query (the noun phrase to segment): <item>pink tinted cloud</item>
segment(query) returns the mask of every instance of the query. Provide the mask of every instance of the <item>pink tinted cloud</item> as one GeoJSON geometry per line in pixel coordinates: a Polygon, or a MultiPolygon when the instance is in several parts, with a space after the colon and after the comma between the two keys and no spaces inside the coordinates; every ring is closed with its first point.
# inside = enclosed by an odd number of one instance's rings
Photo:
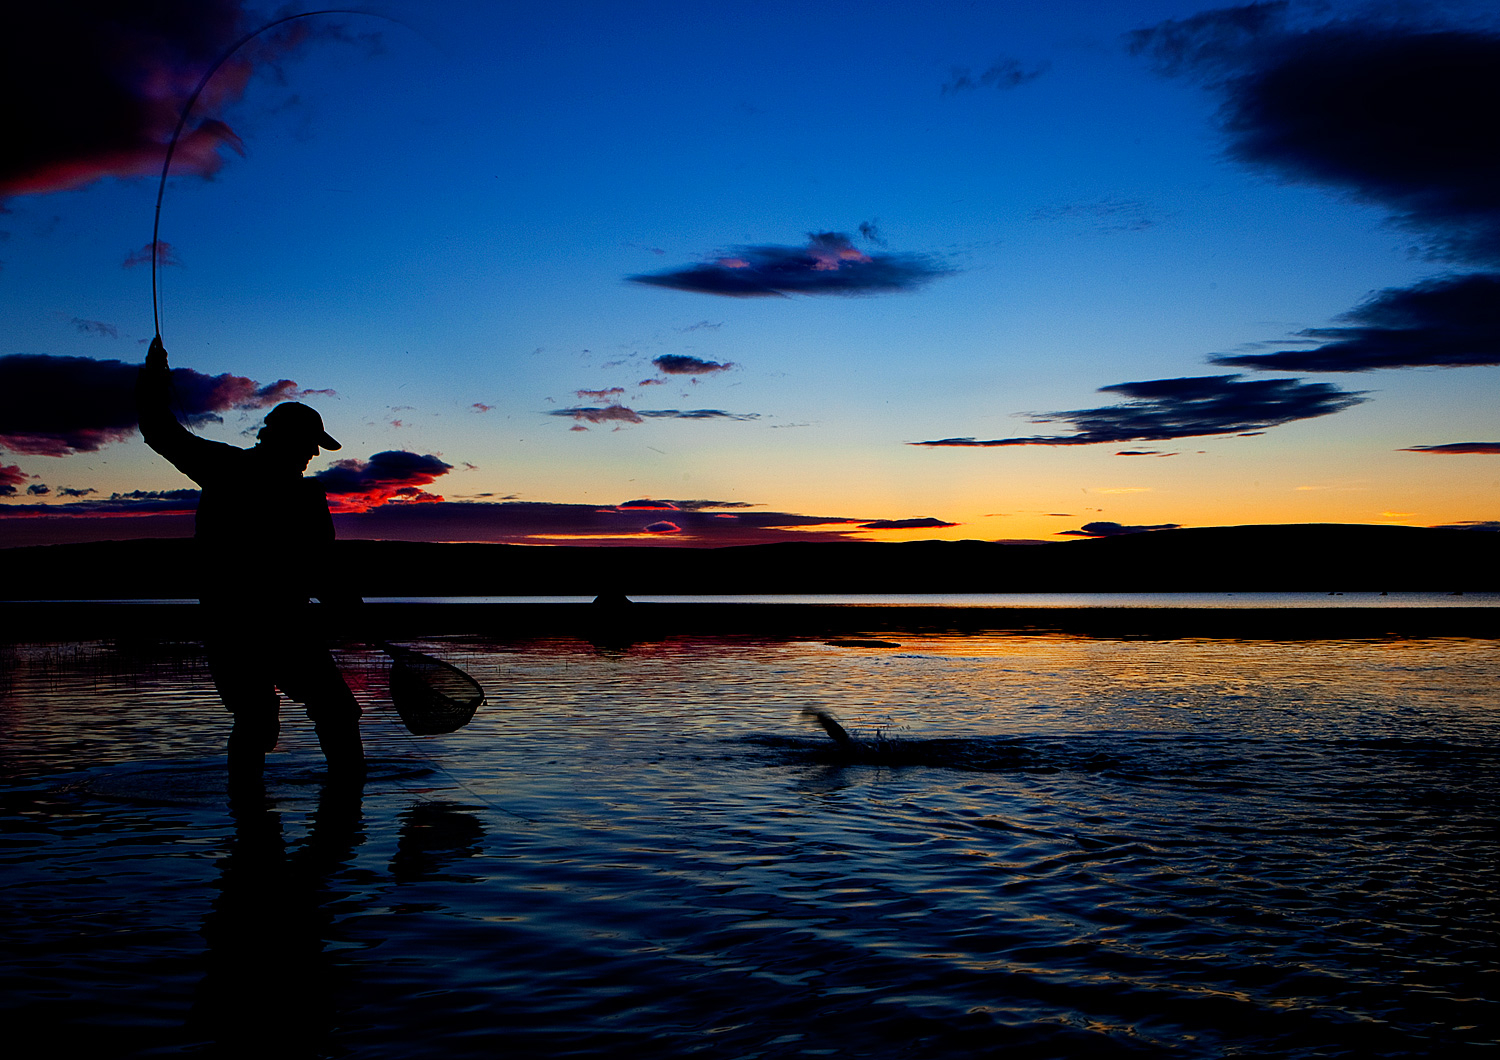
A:
{"type": "Polygon", "coordinates": [[[597,407],[575,407],[551,411],[550,415],[571,417],[577,421],[598,424],[611,422],[638,423],[643,422],[642,417],[633,410],[623,405],[613,404],[607,406],[597,407]]]}
{"type": "MultiPolygon", "coordinates": [[[[0,356],[0,447],[19,453],[56,456],[93,451],[126,438],[137,429],[134,388],[139,366],[117,360],[19,354],[0,356]]],[[[306,394],[293,381],[284,379],[268,384],[226,373],[212,377],[181,367],[171,370],[173,405],[178,413],[192,424],[221,420],[222,412],[264,408],[306,394]]]]}

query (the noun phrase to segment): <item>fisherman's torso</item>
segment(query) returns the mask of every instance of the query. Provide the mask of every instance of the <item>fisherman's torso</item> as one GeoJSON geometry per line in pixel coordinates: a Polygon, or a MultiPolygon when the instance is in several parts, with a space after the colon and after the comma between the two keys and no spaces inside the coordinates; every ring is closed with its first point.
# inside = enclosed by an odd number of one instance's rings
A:
{"type": "Polygon", "coordinates": [[[335,534],[324,490],[318,482],[274,466],[264,452],[224,445],[193,470],[202,489],[196,516],[196,530],[203,581],[201,595],[207,600],[222,595],[241,601],[252,598],[300,602],[317,593],[318,575],[327,564],[327,553],[335,534]]]}

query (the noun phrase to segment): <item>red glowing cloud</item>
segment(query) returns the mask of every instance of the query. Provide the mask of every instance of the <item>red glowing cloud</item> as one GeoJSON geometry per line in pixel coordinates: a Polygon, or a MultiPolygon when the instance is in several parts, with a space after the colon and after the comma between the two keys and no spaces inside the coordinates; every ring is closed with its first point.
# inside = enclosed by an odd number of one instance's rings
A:
{"type": "Polygon", "coordinates": [[[15,495],[19,486],[27,481],[30,477],[18,465],[0,465],[0,496],[11,496],[15,495]]]}
{"type": "Polygon", "coordinates": [[[313,476],[325,487],[332,509],[337,512],[363,512],[390,503],[434,503],[445,498],[421,489],[452,469],[451,465],[432,455],[421,455],[406,451],[396,450],[376,453],[369,460],[347,459],[337,461],[329,468],[313,476]]]}

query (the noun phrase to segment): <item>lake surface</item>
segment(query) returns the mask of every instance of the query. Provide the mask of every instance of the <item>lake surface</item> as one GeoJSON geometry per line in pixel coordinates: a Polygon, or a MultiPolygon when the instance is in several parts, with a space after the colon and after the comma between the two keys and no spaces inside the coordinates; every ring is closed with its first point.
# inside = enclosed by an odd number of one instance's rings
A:
{"type": "Polygon", "coordinates": [[[229,800],[223,784],[225,716],[194,645],[90,642],[0,646],[0,1009],[12,1038],[37,1030],[63,1055],[76,1045],[110,1056],[1163,1057],[1492,1056],[1500,1027],[1500,898],[1500,644],[1470,639],[1330,641],[1122,640],[1054,635],[924,635],[869,629],[893,648],[745,637],[680,637],[606,650],[573,638],[412,642],[474,674],[491,697],[467,728],[443,737],[410,737],[388,707],[385,654],[351,647],[339,656],[360,701],[372,775],[360,793],[326,787],[309,723],[288,703],[263,793],[229,800]],[[861,742],[847,755],[801,714],[809,706],[833,711],[861,742]]]}

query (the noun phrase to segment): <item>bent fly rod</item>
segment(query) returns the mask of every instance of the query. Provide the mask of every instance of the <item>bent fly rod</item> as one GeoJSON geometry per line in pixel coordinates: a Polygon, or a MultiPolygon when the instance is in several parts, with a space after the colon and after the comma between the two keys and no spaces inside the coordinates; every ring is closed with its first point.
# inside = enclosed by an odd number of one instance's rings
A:
{"type": "MultiPolygon", "coordinates": [[[[404,724],[415,735],[430,735],[451,732],[467,724],[478,707],[485,702],[485,693],[477,681],[456,666],[408,648],[381,642],[377,646],[392,658],[391,685],[392,700],[404,724]]],[[[296,20],[322,15],[341,14],[364,15],[397,22],[388,16],[356,9],[318,9],[279,17],[240,37],[206,70],[186,100],[167,147],[158,184],[151,245],[153,324],[157,343],[161,340],[158,276],[161,211],[172,159],[196,101],[219,69],[243,46],[269,30],[296,20]]]]}
{"type": "Polygon", "coordinates": [[[158,286],[159,231],[163,198],[173,156],[194,105],[204,89],[220,68],[243,46],[269,30],[292,21],[321,15],[340,14],[362,15],[396,21],[384,15],[356,9],[320,9],[283,16],[265,24],[237,40],[208,68],[186,100],[168,144],[162,167],[156,199],[151,248],[151,265],[153,322],[156,339],[161,340],[158,286]]]}

